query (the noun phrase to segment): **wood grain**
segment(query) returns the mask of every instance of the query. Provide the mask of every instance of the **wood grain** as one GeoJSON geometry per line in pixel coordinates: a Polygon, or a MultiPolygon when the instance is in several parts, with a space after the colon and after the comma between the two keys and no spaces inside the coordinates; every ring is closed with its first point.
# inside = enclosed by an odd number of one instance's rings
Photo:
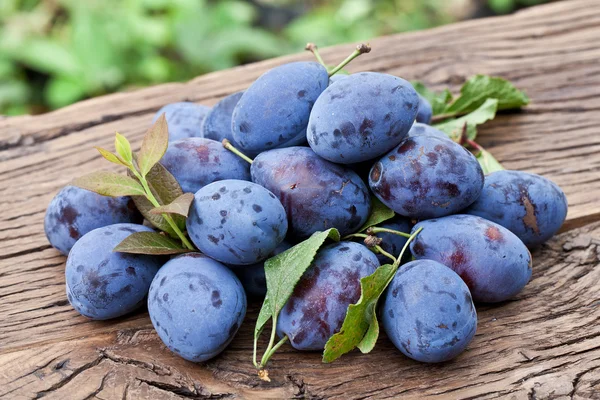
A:
{"type": "MultiPolygon", "coordinates": [[[[244,88],[268,68],[291,60],[310,59],[309,54],[300,54],[206,75],[185,83],[175,83],[93,99],[45,115],[0,119],[0,314],[0,397],[7,398],[247,398],[421,398],[426,396],[437,398],[600,398],[600,282],[599,270],[600,218],[600,34],[600,1],[576,0],[532,8],[512,16],[471,21],[427,31],[373,39],[373,52],[352,63],[350,71],[373,70],[421,80],[436,89],[448,87],[456,91],[468,76],[478,73],[507,77],[531,96],[533,103],[519,114],[504,114],[481,129],[479,139],[506,167],[540,173],[559,183],[567,192],[570,208],[565,233],[534,253],[534,278],[517,300],[492,308],[479,308],[479,332],[469,350],[455,361],[437,366],[424,366],[405,359],[384,337],[371,355],[350,354],[332,365],[321,365],[319,354],[296,353],[286,346],[272,361],[270,385],[257,379],[251,367],[251,333],[257,306],[251,305],[247,321],[238,336],[222,357],[198,366],[174,357],[160,344],[144,311],[112,322],[91,322],[73,312],[66,299],[64,285],[64,258],[46,242],[42,224],[46,205],[57,191],[75,177],[91,170],[111,168],[91,147],[97,145],[111,148],[113,133],[118,130],[138,145],[155,111],[167,102],[189,100],[211,105],[223,96],[244,88]]],[[[340,60],[352,50],[353,44],[322,50],[325,60],[340,60]]]]}

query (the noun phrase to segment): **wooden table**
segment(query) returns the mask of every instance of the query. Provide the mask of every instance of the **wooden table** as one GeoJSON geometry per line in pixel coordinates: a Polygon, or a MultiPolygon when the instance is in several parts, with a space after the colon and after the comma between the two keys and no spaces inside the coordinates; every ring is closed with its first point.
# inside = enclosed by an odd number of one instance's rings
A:
{"type": "MultiPolygon", "coordinates": [[[[271,360],[271,383],[260,382],[251,364],[251,337],[258,306],[251,303],[245,324],[229,348],[218,358],[203,364],[189,363],[171,354],[160,342],[145,311],[110,322],[92,322],[75,313],[66,300],[64,282],[64,258],[45,241],[42,224],[46,206],[57,191],[77,175],[108,166],[91,146],[111,147],[114,131],[122,132],[138,145],[156,110],[165,103],[186,100],[212,105],[221,97],[244,88],[267,69],[285,62],[312,58],[305,53],[206,75],[187,83],[175,83],[93,99],[45,115],[0,119],[0,397],[9,399],[32,398],[80,399],[197,398],[499,398],[533,399],[600,398],[600,266],[600,112],[600,2],[596,0],[564,1],[523,11],[511,16],[471,21],[427,31],[380,38],[372,41],[373,52],[352,63],[350,71],[383,71],[410,79],[420,79],[433,87],[457,89],[466,78],[479,72],[508,78],[530,95],[533,103],[519,114],[502,115],[480,130],[480,141],[508,168],[540,173],[559,183],[568,195],[570,209],[564,232],[534,252],[534,277],[517,299],[498,306],[479,308],[479,330],[468,350],[455,360],[438,366],[415,363],[400,354],[384,336],[371,354],[351,353],[332,365],[321,364],[319,353],[299,353],[286,346],[271,360]]],[[[324,59],[335,62],[350,52],[353,44],[323,50],[324,59]]]]}

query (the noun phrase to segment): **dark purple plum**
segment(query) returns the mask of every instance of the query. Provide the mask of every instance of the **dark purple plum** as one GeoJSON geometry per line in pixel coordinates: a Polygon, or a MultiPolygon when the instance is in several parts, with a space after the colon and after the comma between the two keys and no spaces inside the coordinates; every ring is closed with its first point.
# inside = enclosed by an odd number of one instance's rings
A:
{"type": "Polygon", "coordinates": [[[329,228],[337,228],[343,236],[353,232],[365,222],[370,212],[370,197],[366,185],[353,171],[320,158],[308,147],[292,147],[272,150],[258,154],[251,167],[252,180],[273,192],[279,199],[286,209],[291,237],[302,240],[317,231],[323,231],[329,228]]]}
{"type": "Polygon", "coordinates": [[[508,229],[518,236],[527,246],[536,246],[548,240],[560,229],[566,217],[568,209],[567,199],[563,191],[553,182],[539,175],[518,171],[509,171],[503,170],[486,175],[483,190],[480,197],[464,213],[476,215],[497,223],[508,229]]]}
{"type": "Polygon", "coordinates": [[[418,260],[403,265],[396,274],[385,294],[385,299],[381,308],[381,323],[387,335],[396,347],[409,358],[422,362],[433,363],[447,361],[463,352],[475,335],[477,324],[477,316],[469,289],[456,273],[442,264],[431,260],[418,260]]]}
{"type": "Polygon", "coordinates": [[[210,257],[227,264],[242,265],[254,264],[267,258],[284,239],[287,231],[288,225],[285,210],[274,194],[258,184],[239,180],[223,180],[209,184],[196,192],[186,223],[189,236],[199,250],[210,257]]]}
{"type": "Polygon", "coordinates": [[[191,137],[202,137],[201,127],[202,123],[210,108],[205,106],[189,102],[178,102],[165,105],[155,115],[153,119],[153,124],[164,112],[167,121],[169,134],[169,141],[173,141],[191,137]]]}
{"type": "Polygon", "coordinates": [[[90,191],[73,186],[66,186],[53,198],[47,209],[44,220],[44,228],[47,238],[51,245],[63,254],[67,255],[77,240],[87,233],[97,228],[118,223],[141,223],[143,218],[136,208],[130,197],[121,197],[113,198],[100,195],[90,191]]]}
{"type": "Polygon", "coordinates": [[[201,362],[213,358],[224,350],[234,337],[242,323],[245,316],[247,304],[245,293],[240,282],[228,268],[216,261],[199,253],[188,253],[172,259],[163,266],[153,280],[148,294],[148,309],[152,323],[163,343],[173,352],[185,359],[194,362],[201,362]]]}
{"type": "Polygon", "coordinates": [[[290,145],[303,142],[311,110],[315,102],[328,85],[329,79],[327,71],[323,66],[314,62],[294,62],[279,66],[268,71],[256,80],[244,93],[235,107],[232,117],[232,131],[235,141],[243,151],[256,154],[286,144],[290,145]]]}
{"type": "Polygon", "coordinates": [[[484,175],[476,158],[465,148],[447,139],[441,139],[430,136],[419,136],[408,138],[378,161],[371,169],[369,183],[374,194],[387,206],[399,214],[410,218],[423,219],[445,216],[458,212],[473,203],[479,196],[483,187],[484,175]]]}
{"type": "Polygon", "coordinates": [[[447,140],[451,140],[448,135],[441,131],[427,124],[415,122],[409,131],[408,137],[427,136],[431,136],[447,140]]]}
{"type": "Polygon", "coordinates": [[[202,125],[202,137],[214,140],[220,142],[224,139],[228,139],[235,146],[237,146],[232,133],[232,115],[235,107],[243,94],[243,90],[239,92],[234,93],[224,98],[215,105],[207,114],[202,125]]]}
{"type": "Polygon", "coordinates": [[[418,96],[410,83],[400,78],[387,74],[371,72],[353,74],[330,85],[316,101],[310,115],[307,136],[310,147],[321,157],[333,162],[344,164],[351,164],[377,158],[399,144],[406,136],[416,117],[418,104],[418,96]]]}
{"type": "Polygon", "coordinates": [[[223,147],[221,143],[214,140],[203,138],[188,138],[169,143],[169,146],[160,163],[175,177],[184,192],[194,193],[210,183],[227,179],[250,180],[250,167],[248,163],[223,147]]]}
{"type": "Polygon", "coordinates": [[[421,123],[427,124],[431,123],[432,115],[433,114],[432,107],[429,101],[422,96],[418,94],[419,100],[418,107],[418,111],[416,117],[416,122],[421,123]]]}
{"type": "Polygon", "coordinates": [[[532,258],[527,248],[519,238],[507,229],[495,223],[474,215],[455,215],[420,222],[412,229],[424,228],[410,245],[411,252],[416,259],[428,259],[438,261],[455,271],[468,286],[475,301],[490,303],[504,301],[510,299],[520,292],[532,277],[532,258]]]}
{"type": "Polygon", "coordinates": [[[68,300],[75,310],[84,316],[96,320],[104,320],[119,317],[135,310],[144,305],[152,280],[160,267],[166,261],[164,257],[116,252],[112,250],[122,241],[134,232],[151,232],[150,228],[136,224],[123,223],[111,225],[99,228],[85,234],[73,247],[67,259],[65,271],[66,283],[66,291],[68,300]]]}
{"type": "MultiPolygon", "coordinates": [[[[231,265],[229,266],[240,280],[248,297],[263,298],[266,294],[267,290],[265,273],[264,269],[264,265],[267,260],[254,264],[241,266],[231,265]]],[[[268,259],[277,255],[287,250],[292,247],[289,243],[284,241],[277,246],[276,249],[266,258],[268,259]]]]}
{"type": "Polygon", "coordinates": [[[280,313],[277,324],[277,334],[282,338],[285,334],[289,337],[291,345],[298,350],[323,350],[327,340],[341,328],[349,305],[357,302],[361,294],[360,279],[373,273],[379,265],[377,258],[369,249],[360,244],[352,242],[340,242],[323,247],[317,254],[313,262],[296,286],[292,295],[280,313]]]}

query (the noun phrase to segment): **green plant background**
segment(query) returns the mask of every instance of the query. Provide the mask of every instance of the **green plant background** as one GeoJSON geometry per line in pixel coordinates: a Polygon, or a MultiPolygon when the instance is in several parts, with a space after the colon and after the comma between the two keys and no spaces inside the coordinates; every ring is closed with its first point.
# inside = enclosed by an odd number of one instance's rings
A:
{"type": "Polygon", "coordinates": [[[183,81],[204,73],[262,59],[299,51],[308,40],[323,46],[346,42],[356,42],[386,34],[427,28],[466,18],[510,12],[518,8],[548,1],[544,0],[348,0],[322,1],[256,0],[252,1],[230,0],[215,1],[201,0],[0,0],[0,114],[10,115],[42,113],[94,96],[170,81],[183,81]]]}

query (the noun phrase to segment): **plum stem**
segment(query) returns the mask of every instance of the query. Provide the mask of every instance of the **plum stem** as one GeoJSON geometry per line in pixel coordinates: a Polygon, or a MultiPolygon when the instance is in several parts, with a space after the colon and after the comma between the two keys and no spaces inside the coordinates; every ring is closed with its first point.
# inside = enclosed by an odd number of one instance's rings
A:
{"type": "MultiPolygon", "coordinates": [[[[187,249],[192,250],[196,250],[193,245],[189,242],[187,238],[179,228],[170,215],[166,213],[162,213],[161,215],[169,225],[187,249]]],[[[161,205],[157,200],[150,189],[148,184],[146,178],[139,173],[132,165],[130,169],[143,186],[145,192],[145,196],[150,202],[155,207],[160,207],[161,205]]]]}
{"type": "MultiPolygon", "coordinates": [[[[275,345],[276,331],[278,315],[273,315],[272,322],[272,329],[270,338],[268,346],[260,362],[259,369],[265,368],[264,367],[276,349],[280,347],[285,341],[283,339],[275,345]]],[[[288,337],[285,335],[284,339],[288,337]]]]}
{"type": "Polygon", "coordinates": [[[367,44],[359,44],[356,48],[349,56],[338,65],[329,71],[328,75],[331,77],[345,67],[349,63],[354,59],[362,54],[370,53],[371,47],[367,44]]]}
{"type": "Polygon", "coordinates": [[[305,47],[305,50],[310,51],[314,56],[319,63],[326,69],[328,69],[328,68],[321,56],[318,50],[318,48],[316,44],[312,43],[307,43],[305,47]]]}
{"type": "Polygon", "coordinates": [[[385,233],[389,233],[401,236],[406,238],[410,238],[411,234],[399,231],[386,228],[378,227],[370,227],[366,230],[367,234],[385,233]]]}
{"type": "Polygon", "coordinates": [[[373,247],[381,254],[389,258],[395,263],[397,260],[393,255],[387,252],[380,247],[382,246],[377,245],[373,247]]]}
{"type": "Polygon", "coordinates": [[[397,269],[402,259],[405,252],[409,245],[423,229],[424,228],[420,227],[411,235],[410,236],[405,244],[402,249],[401,252],[397,258],[393,265],[397,269]]]}
{"type": "Polygon", "coordinates": [[[253,160],[249,157],[233,146],[229,140],[227,139],[223,139],[222,142],[223,147],[232,152],[247,162],[251,164],[253,163],[253,160]]]}
{"type": "Polygon", "coordinates": [[[355,238],[367,238],[369,235],[361,233],[353,233],[355,234],[351,234],[347,235],[341,239],[343,240],[355,238]]]}

